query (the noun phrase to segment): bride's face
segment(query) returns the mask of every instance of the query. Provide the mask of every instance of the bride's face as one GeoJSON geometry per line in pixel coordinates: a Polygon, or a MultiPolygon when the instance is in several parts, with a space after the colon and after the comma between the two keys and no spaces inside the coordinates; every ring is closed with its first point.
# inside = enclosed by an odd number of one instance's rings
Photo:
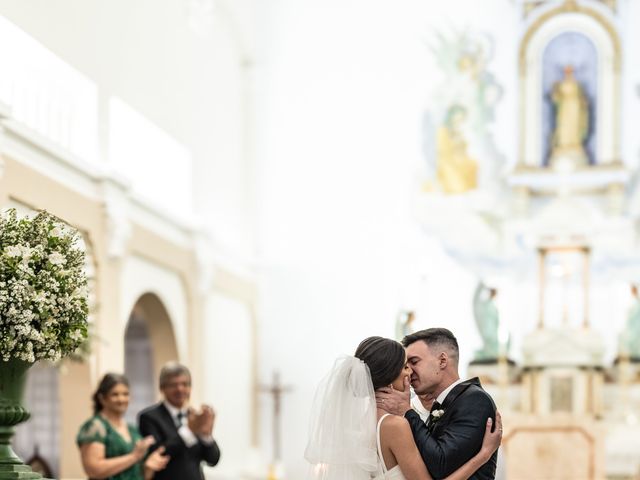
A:
{"type": "Polygon", "coordinates": [[[412,371],[407,362],[407,358],[405,354],[405,362],[402,370],[400,374],[392,383],[393,388],[399,391],[404,392],[405,388],[404,387],[404,378],[410,378],[412,371]]]}

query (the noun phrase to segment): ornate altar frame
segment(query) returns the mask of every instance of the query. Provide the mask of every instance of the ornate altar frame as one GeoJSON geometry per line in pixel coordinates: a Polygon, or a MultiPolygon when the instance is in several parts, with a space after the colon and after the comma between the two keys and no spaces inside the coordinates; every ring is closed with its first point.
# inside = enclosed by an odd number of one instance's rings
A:
{"type": "Polygon", "coordinates": [[[579,4],[574,0],[567,0],[563,5],[541,11],[538,15],[532,13],[527,30],[522,39],[519,55],[521,104],[519,169],[538,168],[542,165],[543,154],[541,138],[542,134],[541,116],[542,68],[541,58],[545,47],[559,34],[569,31],[580,32],[592,41],[597,51],[599,66],[597,112],[597,125],[598,139],[596,152],[596,164],[603,166],[620,165],[620,84],[621,52],[620,41],[615,28],[605,13],[579,4]]]}

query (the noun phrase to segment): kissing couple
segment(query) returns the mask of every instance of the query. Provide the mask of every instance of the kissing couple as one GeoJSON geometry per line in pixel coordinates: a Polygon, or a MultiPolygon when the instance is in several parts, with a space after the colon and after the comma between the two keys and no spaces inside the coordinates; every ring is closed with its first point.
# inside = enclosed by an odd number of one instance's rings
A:
{"type": "Polygon", "coordinates": [[[311,464],[307,478],[315,480],[428,480],[432,479],[461,480],[465,479],[486,480],[495,478],[497,453],[502,437],[502,423],[492,398],[483,390],[477,378],[461,382],[458,372],[459,350],[457,340],[450,330],[442,328],[430,328],[406,336],[401,343],[381,337],[369,337],[361,342],[354,355],[339,358],[331,371],[322,381],[317,391],[311,416],[310,432],[305,457],[311,464]],[[429,411],[425,422],[411,406],[410,385],[415,393],[414,403],[418,410],[429,411]]]}

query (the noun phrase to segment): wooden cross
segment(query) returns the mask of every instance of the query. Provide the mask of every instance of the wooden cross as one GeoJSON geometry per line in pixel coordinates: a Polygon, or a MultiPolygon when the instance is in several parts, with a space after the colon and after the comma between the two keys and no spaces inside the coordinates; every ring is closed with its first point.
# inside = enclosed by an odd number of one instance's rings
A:
{"type": "Polygon", "coordinates": [[[273,428],[274,464],[281,460],[281,436],[280,425],[281,403],[283,394],[291,391],[292,387],[281,385],[280,380],[279,372],[274,372],[272,385],[263,385],[261,388],[262,391],[270,394],[273,398],[273,428]]]}

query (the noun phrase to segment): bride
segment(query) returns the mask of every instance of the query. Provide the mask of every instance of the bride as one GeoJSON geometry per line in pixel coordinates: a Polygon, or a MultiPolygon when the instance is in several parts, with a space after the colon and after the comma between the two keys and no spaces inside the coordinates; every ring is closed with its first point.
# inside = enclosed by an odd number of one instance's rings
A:
{"type": "MultiPolygon", "coordinates": [[[[307,478],[317,480],[432,480],[415,444],[410,426],[404,417],[391,415],[376,407],[374,390],[390,385],[397,390],[404,391],[404,380],[411,375],[404,348],[396,341],[379,337],[369,337],[361,342],[353,357],[345,356],[338,359],[332,370],[323,380],[318,389],[312,410],[309,441],[304,456],[312,464],[307,478]]],[[[496,413],[496,429],[492,432],[492,421],[488,419],[482,447],[478,453],[445,480],[463,480],[469,478],[481,466],[488,461],[499,445],[502,437],[501,417],[496,413]]]]}

